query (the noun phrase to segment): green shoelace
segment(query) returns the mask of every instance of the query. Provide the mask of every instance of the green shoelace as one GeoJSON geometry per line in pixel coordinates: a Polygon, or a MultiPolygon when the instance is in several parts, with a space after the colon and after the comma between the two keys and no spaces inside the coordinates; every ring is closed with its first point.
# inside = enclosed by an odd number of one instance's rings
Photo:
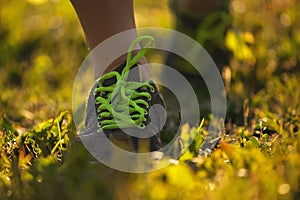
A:
{"type": "Polygon", "coordinates": [[[146,54],[146,49],[141,49],[132,59],[132,51],[137,44],[142,41],[147,41],[145,48],[150,46],[154,42],[154,38],[151,36],[139,36],[130,44],[128,51],[126,64],[120,75],[117,71],[112,71],[103,75],[101,78],[97,80],[97,86],[94,90],[94,95],[98,95],[95,100],[95,104],[98,105],[97,111],[98,113],[98,124],[99,130],[106,130],[135,127],[145,128],[146,116],[148,113],[149,103],[144,99],[151,100],[151,95],[148,91],[154,92],[155,88],[151,85],[149,80],[142,81],[141,71],[139,71],[140,82],[131,81],[127,81],[128,76],[130,69],[146,54]],[[103,85],[103,81],[113,78],[117,81],[113,85],[105,86],[103,85]]]}

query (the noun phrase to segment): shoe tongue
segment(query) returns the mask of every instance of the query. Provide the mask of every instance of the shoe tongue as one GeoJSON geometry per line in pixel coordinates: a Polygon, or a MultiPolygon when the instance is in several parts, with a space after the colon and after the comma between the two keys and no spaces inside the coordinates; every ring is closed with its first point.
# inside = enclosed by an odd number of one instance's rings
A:
{"type": "MultiPolygon", "coordinates": [[[[139,66],[136,64],[130,68],[129,73],[127,78],[127,82],[128,81],[140,82],[145,80],[144,77],[143,75],[142,77],[142,81],[140,77],[140,72],[143,73],[141,70],[140,66],[139,66]]],[[[109,86],[115,84],[117,80],[116,80],[115,76],[114,78],[107,79],[103,81],[103,86],[109,86]]],[[[124,69],[126,65],[126,63],[123,63],[123,64],[117,67],[117,68],[113,70],[117,72],[120,74],[122,74],[122,72],[124,69]]]]}
{"type": "MultiPolygon", "coordinates": [[[[102,84],[104,85],[102,86],[108,87],[106,86],[110,86],[116,83],[117,81],[118,80],[114,77],[109,79],[104,80],[102,84]]],[[[120,74],[122,73],[122,71],[124,68],[126,64],[127,63],[124,63],[120,65],[115,69],[113,70],[117,72],[120,74]]]]}
{"type": "Polygon", "coordinates": [[[132,67],[129,72],[127,79],[127,81],[141,82],[140,74],[140,70],[141,70],[139,66],[136,65],[132,67]]]}
{"type": "Polygon", "coordinates": [[[107,79],[103,81],[102,85],[105,87],[111,86],[112,85],[116,83],[117,80],[114,76],[113,78],[107,79]]]}
{"type": "Polygon", "coordinates": [[[120,74],[121,74],[126,65],[126,62],[124,62],[124,63],[120,65],[115,69],[113,70],[116,71],[120,74]]]}

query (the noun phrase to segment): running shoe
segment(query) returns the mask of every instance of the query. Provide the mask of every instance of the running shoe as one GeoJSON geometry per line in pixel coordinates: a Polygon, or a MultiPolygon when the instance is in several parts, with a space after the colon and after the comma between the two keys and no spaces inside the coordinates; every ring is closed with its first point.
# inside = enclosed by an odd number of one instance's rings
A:
{"type": "Polygon", "coordinates": [[[80,131],[79,136],[86,136],[94,134],[99,134],[103,133],[109,140],[122,149],[133,152],[150,152],[159,150],[162,146],[160,138],[160,131],[164,125],[165,117],[165,103],[155,83],[148,77],[144,76],[141,67],[138,63],[141,58],[145,55],[146,49],[140,49],[138,53],[132,57],[134,47],[142,41],[147,42],[146,47],[154,41],[154,38],[150,36],[140,36],[135,39],[129,47],[126,62],[117,67],[116,69],[101,76],[95,83],[88,97],[85,123],[85,127],[80,131]]]}

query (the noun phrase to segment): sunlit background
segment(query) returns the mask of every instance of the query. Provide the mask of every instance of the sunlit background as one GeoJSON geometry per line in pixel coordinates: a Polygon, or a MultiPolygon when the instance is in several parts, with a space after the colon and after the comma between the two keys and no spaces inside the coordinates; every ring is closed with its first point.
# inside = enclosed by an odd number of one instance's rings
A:
{"type": "MultiPolygon", "coordinates": [[[[66,0],[32,0],[18,1],[14,0],[8,1],[2,0],[0,10],[0,48],[1,114],[5,114],[15,121],[22,121],[22,126],[29,126],[51,117],[56,116],[60,110],[71,109],[71,100],[72,86],[76,72],[88,51],[80,24],[71,3],[66,0]]],[[[202,43],[212,44],[228,53],[229,61],[218,60],[218,54],[213,55],[214,47],[210,52],[214,60],[224,65],[221,69],[226,86],[229,100],[233,100],[237,108],[229,107],[233,112],[235,108],[240,113],[243,100],[255,94],[265,87],[267,82],[275,77],[283,76],[287,73],[299,71],[299,56],[298,51],[300,43],[300,28],[298,12],[299,2],[291,0],[277,1],[260,1],[234,0],[229,2],[227,16],[214,14],[222,21],[214,25],[212,17],[202,17],[199,26],[195,26],[194,30],[177,21],[175,13],[170,9],[168,0],[156,1],[136,0],[135,5],[135,16],[138,27],[153,26],[176,29],[193,36],[197,40],[202,43]],[[231,21],[221,20],[229,16],[231,21]]],[[[209,49],[211,45],[203,45],[209,49]]],[[[292,73],[292,77],[296,76],[292,73]]]]}
{"type": "MultiPolygon", "coordinates": [[[[71,108],[71,100],[72,86],[76,72],[88,51],[80,24],[71,3],[66,0],[43,0],[7,1],[1,0],[0,15],[0,51],[1,113],[9,116],[12,120],[21,121],[24,126],[29,126],[46,119],[57,115],[59,111],[71,108]]],[[[220,22],[216,24],[211,23],[209,17],[202,17],[200,25],[194,28],[195,33],[191,34],[190,28],[185,29],[176,19],[175,15],[170,8],[167,0],[156,1],[136,0],[135,5],[135,16],[138,27],[153,26],[177,29],[191,35],[201,43],[210,42],[229,53],[229,61],[218,61],[218,55],[212,55],[214,60],[223,64],[221,69],[227,90],[229,99],[237,99],[234,103],[238,108],[229,107],[239,113],[243,100],[260,91],[274,75],[282,76],[290,72],[299,71],[299,56],[298,51],[300,43],[300,26],[298,18],[299,2],[290,0],[280,1],[252,1],[232,0],[228,6],[228,16],[219,15],[220,22]],[[222,20],[225,17],[230,17],[230,21],[222,20]]]]}

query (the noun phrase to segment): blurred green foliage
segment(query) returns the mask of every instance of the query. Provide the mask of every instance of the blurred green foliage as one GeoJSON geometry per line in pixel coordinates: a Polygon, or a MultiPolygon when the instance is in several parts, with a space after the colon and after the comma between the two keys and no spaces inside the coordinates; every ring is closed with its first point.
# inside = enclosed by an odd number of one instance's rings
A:
{"type": "MultiPolygon", "coordinates": [[[[0,199],[156,199],[300,199],[300,193],[300,127],[300,88],[298,83],[300,76],[299,68],[300,30],[299,14],[300,2],[295,0],[230,0],[229,13],[223,21],[228,27],[223,35],[215,33],[216,43],[231,54],[230,62],[221,70],[229,100],[229,108],[244,116],[239,120],[244,123],[237,125],[229,120],[221,130],[221,141],[213,152],[203,157],[199,155],[199,147],[206,136],[207,121],[200,127],[181,126],[180,140],[190,140],[189,136],[190,132],[197,133],[196,139],[179,160],[169,160],[172,164],[165,169],[145,174],[128,174],[116,171],[94,162],[83,146],[76,139],[76,133],[70,112],[71,106],[72,85],[78,68],[88,52],[79,22],[69,1],[57,0],[0,0],[0,155],[0,199]]],[[[138,26],[158,26],[170,28],[175,24],[175,19],[168,9],[166,0],[156,2],[143,0],[136,0],[135,5],[138,26]]],[[[204,18],[196,36],[202,44],[211,39],[202,28],[214,17],[223,16],[213,13],[209,18],[204,18]]],[[[229,114],[228,118],[235,118],[229,114]]]]}
{"type": "Polygon", "coordinates": [[[3,117],[0,144],[1,149],[0,198],[5,199],[141,199],[273,199],[296,199],[300,197],[299,185],[300,175],[299,170],[300,146],[299,127],[300,123],[299,116],[285,122],[261,111],[260,117],[253,126],[233,128],[231,134],[222,133],[222,139],[217,148],[210,154],[204,157],[195,154],[207,133],[203,127],[190,128],[186,125],[182,127],[181,140],[189,140],[190,132],[196,132],[197,136],[194,145],[186,150],[182,157],[178,160],[168,160],[172,164],[164,169],[149,173],[141,174],[129,174],[113,170],[104,166],[97,162],[93,162],[83,145],[75,140],[75,134],[69,113],[63,113],[56,118],[43,123],[23,133],[13,128],[13,124],[3,117]]]}
{"type": "MultiPolygon", "coordinates": [[[[299,33],[300,28],[299,19],[299,14],[300,2],[292,0],[276,1],[277,0],[265,1],[248,1],[236,0],[231,2],[230,7],[230,12],[232,20],[232,28],[226,33],[225,42],[228,48],[234,53],[230,63],[230,70],[225,71],[224,75],[229,74],[231,81],[228,87],[228,96],[238,107],[242,107],[243,98],[253,98],[261,90],[265,91],[265,87],[270,84],[276,79],[287,79],[292,78],[299,79],[300,65],[300,58],[298,52],[300,48],[299,33]]],[[[272,91],[268,91],[269,95],[273,94],[274,98],[281,93],[287,92],[283,88],[278,92],[272,91]]],[[[272,109],[274,101],[268,101],[268,107],[272,109]]],[[[296,105],[300,102],[294,101],[290,106],[296,105]]],[[[296,85],[294,89],[299,90],[299,86],[296,85]]]]}
{"type": "Polygon", "coordinates": [[[86,57],[87,51],[81,28],[69,1],[11,1],[1,0],[0,15],[0,78],[1,82],[0,86],[1,94],[0,99],[1,115],[5,114],[17,121],[21,121],[29,126],[58,114],[59,110],[71,109],[71,102],[72,88],[76,71],[80,63],[86,57]]]}

